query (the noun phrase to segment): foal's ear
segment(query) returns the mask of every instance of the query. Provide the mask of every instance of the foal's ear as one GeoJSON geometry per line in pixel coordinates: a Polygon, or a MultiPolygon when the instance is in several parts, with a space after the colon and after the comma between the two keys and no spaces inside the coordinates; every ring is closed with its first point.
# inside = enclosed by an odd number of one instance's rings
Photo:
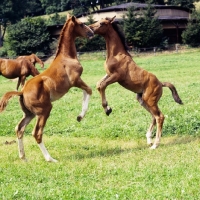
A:
{"type": "Polygon", "coordinates": [[[110,21],[110,23],[113,23],[116,17],[115,15],[110,21]]]}
{"type": "Polygon", "coordinates": [[[67,13],[67,19],[69,19],[71,17],[69,13],[67,13]]]}
{"type": "Polygon", "coordinates": [[[76,17],[74,16],[72,16],[72,20],[75,24],[76,21],[76,17]]]}

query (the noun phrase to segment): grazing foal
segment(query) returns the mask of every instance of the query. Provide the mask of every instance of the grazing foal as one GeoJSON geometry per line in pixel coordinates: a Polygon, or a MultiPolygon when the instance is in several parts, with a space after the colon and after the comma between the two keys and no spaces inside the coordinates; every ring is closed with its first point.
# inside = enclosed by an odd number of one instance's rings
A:
{"type": "Polygon", "coordinates": [[[106,42],[107,56],[104,66],[106,72],[106,76],[97,83],[97,88],[101,96],[102,100],[102,105],[107,115],[108,115],[113,111],[108,105],[105,94],[105,90],[107,86],[113,83],[117,82],[125,88],[133,92],[137,93],[137,99],[142,106],[152,115],[152,122],[146,134],[147,140],[147,144],[151,145],[151,149],[155,149],[159,145],[161,136],[164,119],[164,116],[158,107],[158,101],[162,95],[163,87],[168,87],[172,92],[173,98],[177,103],[182,104],[182,102],[175,88],[171,83],[167,82],[160,82],[155,75],[137,66],[130,55],[127,51],[128,49],[125,42],[125,38],[123,33],[119,29],[117,25],[114,21],[115,16],[111,19],[109,18],[103,19],[89,26],[93,30],[95,34],[98,34],[104,37],[106,42]],[[157,129],[156,136],[154,144],[152,144],[152,134],[153,128],[157,123],[157,129]]]}
{"type": "Polygon", "coordinates": [[[39,74],[39,72],[35,67],[29,60],[23,59],[0,59],[0,75],[4,76],[6,78],[11,79],[18,78],[18,81],[16,89],[17,91],[21,83],[22,88],[24,86],[26,78],[27,77],[30,75],[35,76],[39,74]]]}
{"type": "Polygon", "coordinates": [[[27,59],[28,60],[35,66],[36,63],[40,64],[41,68],[44,68],[44,64],[42,60],[38,58],[35,54],[30,54],[32,55],[28,55],[20,56],[16,59],[27,59]]]}
{"type": "Polygon", "coordinates": [[[57,161],[51,157],[46,148],[42,140],[43,130],[52,108],[52,102],[59,99],[68,92],[71,87],[77,87],[83,90],[83,99],[82,110],[77,119],[79,122],[84,116],[88,108],[88,104],[90,96],[92,92],[91,88],[82,80],[80,76],[81,76],[83,69],[77,58],[77,54],[75,44],[75,38],[80,36],[81,37],[89,37],[93,36],[93,31],[73,16],[72,17],[68,15],[68,19],[62,29],[56,54],[55,58],[51,64],[47,69],[37,76],[27,81],[25,85],[20,92],[12,91],[5,94],[2,98],[0,102],[0,112],[4,110],[7,104],[9,99],[14,96],[19,96],[20,105],[24,113],[23,117],[15,129],[17,135],[18,141],[19,156],[21,159],[25,159],[25,155],[23,142],[23,138],[24,132],[26,127],[35,116],[37,117],[36,124],[32,133],[40,148],[46,161],[55,162],[57,161]]]}

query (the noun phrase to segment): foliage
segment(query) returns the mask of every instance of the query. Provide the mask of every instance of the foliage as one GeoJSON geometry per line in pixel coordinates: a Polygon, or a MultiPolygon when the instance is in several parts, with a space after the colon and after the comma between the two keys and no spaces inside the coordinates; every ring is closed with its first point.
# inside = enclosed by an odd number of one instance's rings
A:
{"type": "Polygon", "coordinates": [[[125,17],[124,15],[123,21],[124,31],[126,34],[127,43],[131,46],[138,47],[152,47],[159,46],[162,40],[163,35],[162,32],[163,32],[162,27],[159,20],[155,17],[156,11],[149,3],[146,9],[138,11],[138,10],[134,7],[129,8],[127,13],[125,17]]]}
{"type": "Polygon", "coordinates": [[[183,30],[182,37],[183,43],[187,44],[193,47],[200,45],[200,12],[196,12],[194,11],[191,17],[191,20],[190,18],[187,26],[185,30],[184,32],[183,30]]]}
{"type": "Polygon", "coordinates": [[[52,14],[54,15],[49,16],[49,17],[46,22],[47,25],[55,25],[64,24],[66,20],[67,17],[63,15],[64,16],[62,16],[57,13],[52,14]]]}
{"type": "Polygon", "coordinates": [[[45,20],[41,18],[30,18],[28,17],[15,24],[8,27],[6,40],[7,46],[7,50],[13,54],[9,56],[11,56],[29,54],[33,53],[42,52],[47,54],[49,51],[50,36],[45,23],[45,20]]]}
{"type": "Polygon", "coordinates": [[[195,7],[194,4],[194,2],[198,2],[200,0],[183,0],[185,1],[181,0],[168,0],[167,3],[168,1],[168,5],[173,5],[180,6],[185,8],[192,9],[195,7]]]}
{"type": "MultiPolygon", "coordinates": [[[[37,0],[31,1],[33,0],[27,0],[27,4],[28,4],[25,11],[26,11],[26,15],[29,16],[34,16],[43,15],[45,13],[41,3],[41,0],[37,0]]],[[[24,1],[25,0],[21,1],[24,2],[24,1]]]]}
{"type": "Polygon", "coordinates": [[[62,1],[52,0],[40,0],[41,2],[41,4],[43,8],[44,9],[46,14],[50,14],[62,11],[64,10],[66,5],[65,1],[61,0],[62,1]]]}

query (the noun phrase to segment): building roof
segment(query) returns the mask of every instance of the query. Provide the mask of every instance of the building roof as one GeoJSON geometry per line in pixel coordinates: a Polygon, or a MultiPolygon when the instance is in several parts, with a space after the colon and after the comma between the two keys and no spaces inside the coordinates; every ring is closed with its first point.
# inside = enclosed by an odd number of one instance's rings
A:
{"type": "MultiPolygon", "coordinates": [[[[188,20],[190,11],[188,8],[184,8],[179,6],[173,6],[159,5],[151,4],[157,11],[157,15],[158,19],[163,20],[188,20]]],[[[149,5],[148,4],[140,3],[135,3],[131,2],[129,3],[125,3],[118,5],[108,7],[92,12],[91,15],[99,15],[108,13],[112,13],[116,12],[117,13],[122,12],[126,12],[130,7],[134,7],[137,9],[145,8],[149,5]]],[[[84,18],[88,13],[87,14],[76,16],[79,18],[84,18]]]]}
{"type": "MultiPolygon", "coordinates": [[[[129,2],[131,3],[126,3],[118,5],[108,7],[101,9],[95,12],[115,11],[122,10],[127,10],[129,8],[134,6],[134,7],[139,9],[140,8],[145,8],[149,5],[147,4],[141,3],[137,3],[129,2]]],[[[150,4],[157,9],[175,9],[187,11],[189,12],[189,9],[188,8],[184,8],[179,6],[172,6],[164,5],[160,5],[150,4]]]]}

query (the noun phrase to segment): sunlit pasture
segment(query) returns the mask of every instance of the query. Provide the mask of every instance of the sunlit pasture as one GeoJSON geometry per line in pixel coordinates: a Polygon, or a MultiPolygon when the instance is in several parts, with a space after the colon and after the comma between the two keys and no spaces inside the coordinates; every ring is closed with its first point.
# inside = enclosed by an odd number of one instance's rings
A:
{"type": "MultiPolygon", "coordinates": [[[[174,102],[169,88],[163,88],[163,95],[159,103],[159,107],[165,116],[161,145],[155,150],[150,150],[146,143],[146,131],[151,122],[151,115],[136,101],[136,95],[117,84],[109,85],[106,91],[107,101],[114,111],[107,117],[102,107],[99,93],[96,89],[96,82],[105,75],[103,64],[105,60],[102,55],[90,54],[80,55],[80,61],[84,69],[82,76],[83,80],[93,89],[93,94],[90,100],[88,112],[82,122],[77,122],[76,118],[81,111],[82,101],[82,91],[77,88],[73,88],[61,99],[53,103],[53,108],[44,130],[44,142],[51,155],[60,162],[56,163],[49,163],[45,161],[40,150],[31,134],[35,120],[30,123],[25,131],[24,142],[27,162],[20,160],[18,156],[17,142],[14,129],[23,114],[18,103],[18,97],[11,99],[5,111],[0,116],[0,199],[6,200],[11,199],[71,199],[90,200],[95,199],[99,200],[152,199],[200,199],[200,111],[200,50],[196,49],[186,51],[141,55],[133,55],[134,61],[141,67],[153,73],[162,81],[168,81],[174,84],[184,104],[180,105],[174,102]]],[[[16,80],[10,80],[0,76],[0,97],[7,91],[15,90],[17,82],[16,80]]],[[[47,69],[49,63],[44,65],[47,69]]],[[[43,71],[38,67],[41,73],[43,71]]]]}

